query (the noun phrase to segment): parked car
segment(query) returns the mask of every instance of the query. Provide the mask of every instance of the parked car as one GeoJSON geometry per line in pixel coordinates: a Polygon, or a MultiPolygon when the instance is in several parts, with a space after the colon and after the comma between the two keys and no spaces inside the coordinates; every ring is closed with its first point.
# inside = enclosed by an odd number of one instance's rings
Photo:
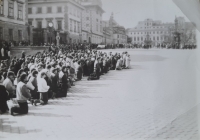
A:
{"type": "Polygon", "coordinates": [[[99,45],[98,44],[97,49],[105,49],[106,47],[106,45],[99,45]]]}

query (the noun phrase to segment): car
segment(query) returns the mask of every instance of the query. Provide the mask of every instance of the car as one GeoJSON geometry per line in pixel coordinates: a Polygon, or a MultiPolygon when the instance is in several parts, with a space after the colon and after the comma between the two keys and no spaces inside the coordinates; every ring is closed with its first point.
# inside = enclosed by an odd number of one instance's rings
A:
{"type": "Polygon", "coordinates": [[[97,49],[105,49],[106,45],[99,45],[98,44],[97,49]]]}

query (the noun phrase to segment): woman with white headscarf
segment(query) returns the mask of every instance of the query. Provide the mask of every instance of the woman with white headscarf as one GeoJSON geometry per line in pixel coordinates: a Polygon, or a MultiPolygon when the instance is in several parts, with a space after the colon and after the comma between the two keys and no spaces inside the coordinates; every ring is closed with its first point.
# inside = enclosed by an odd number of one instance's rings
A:
{"type": "Polygon", "coordinates": [[[0,75],[0,114],[2,114],[9,110],[7,103],[8,97],[8,91],[7,93],[5,86],[4,88],[3,83],[4,79],[3,76],[0,75]]]}

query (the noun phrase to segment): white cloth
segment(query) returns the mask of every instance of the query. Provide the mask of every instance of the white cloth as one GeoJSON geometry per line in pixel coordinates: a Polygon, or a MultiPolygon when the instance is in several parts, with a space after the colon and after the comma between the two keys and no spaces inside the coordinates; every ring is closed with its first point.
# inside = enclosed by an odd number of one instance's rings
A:
{"type": "Polygon", "coordinates": [[[61,70],[59,73],[59,78],[60,80],[63,76],[64,74],[61,70]]]}
{"type": "Polygon", "coordinates": [[[48,87],[47,83],[44,78],[38,78],[38,82],[37,80],[38,84],[38,92],[47,92],[49,89],[49,85],[48,87]]]}
{"type": "Polygon", "coordinates": [[[27,98],[22,95],[22,88],[25,84],[23,82],[19,82],[17,85],[16,92],[16,99],[19,100],[27,100],[27,98]]]}
{"type": "Polygon", "coordinates": [[[130,68],[130,61],[131,61],[130,57],[127,56],[126,59],[126,68],[130,68]]]}
{"type": "Polygon", "coordinates": [[[1,56],[5,57],[4,56],[4,48],[2,48],[1,51],[1,56]]]}

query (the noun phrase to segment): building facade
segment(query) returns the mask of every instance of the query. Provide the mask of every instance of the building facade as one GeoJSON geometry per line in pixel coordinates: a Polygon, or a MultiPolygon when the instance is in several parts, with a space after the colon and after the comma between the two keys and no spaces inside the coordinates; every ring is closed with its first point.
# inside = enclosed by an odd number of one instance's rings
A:
{"type": "Polygon", "coordinates": [[[161,43],[167,40],[166,36],[170,36],[171,32],[169,30],[170,26],[172,28],[174,28],[173,25],[174,27],[173,23],[168,23],[164,24],[160,21],[154,21],[151,19],[147,19],[144,21],[140,21],[136,27],[128,30],[127,33],[128,36],[131,37],[132,37],[132,43],[135,44],[145,44],[145,41],[151,41],[152,46],[153,45],[156,45],[161,43]]]}
{"type": "Polygon", "coordinates": [[[27,9],[28,3],[27,5],[27,0],[4,0],[0,1],[0,41],[5,40],[3,41],[13,42],[14,46],[20,44],[18,43],[23,41],[32,42],[32,37],[31,28],[28,24],[27,9]]]}
{"type": "Polygon", "coordinates": [[[35,44],[52,43],[56,43],[56,36],[58,35],[60,36],[60,40],[59,40],[61,44],[76,43],[80,43],[81,41],[81,14],[84,9],[84,8],[81,4],[81,0],[55,0],[57,1],[51,0],[29,0],[28,4],[28,22],[34,27],[33,32],[33,39],[35,44]]]}
{"type": "MultiPolygon", "coordinates": [[[[127,38],[126,31],[124,27],[119,25],[114,19],[114,17],[113,12],[109,20],[107,21],[103,21],[103,27],[104,31],[107,31],[110,35],[111,36],[109,40],[104,42],[106,44],[126,44],[127,42],[127,38]]],[[[104,35],[105,37],[103,38],[107,38],[105,33],[104,35]]]]}
{"type": "Polygon", "coordinates": [[[102,19],[102,15],[104,12],[102,8],[102,4],[101,0],[82,0],[82,4],[85,8],[85,9],[82,13],[82,41],[88,43],[94,43],[99,44],[103,42],[103,30],[102,19]]]}
{"type": "Polygon", "coordinates": [[[185,22],[185,19],[182,17],[176,17],[174,23],[173,22],[169,23],[163,23],[160,21],[154,21],[151,19],[147,19],[143,21],[138,22],[138,24],[135,28],[129,29],[127,31],[127,35],[132,38],[132,44],[138,44],[143,45],[147,44],[155,46],[160,44],[164,44],[168,43],[172,44],[177,42],[176,39],[176,33],[180,34],[180,36],[181,42],[185,44],[187,40],[187,42],[194,42],[195,34],[195,26],[190,22],[185,22]]]}

